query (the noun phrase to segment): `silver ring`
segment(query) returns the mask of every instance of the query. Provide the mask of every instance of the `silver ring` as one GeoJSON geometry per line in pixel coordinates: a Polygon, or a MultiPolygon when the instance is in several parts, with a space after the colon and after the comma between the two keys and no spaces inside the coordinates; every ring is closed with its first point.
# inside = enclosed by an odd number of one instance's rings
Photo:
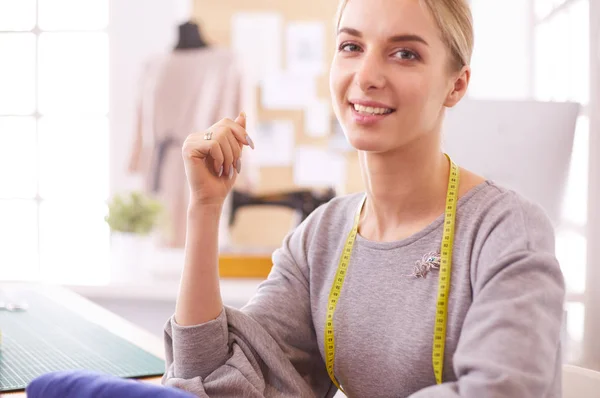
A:
{"type": "Polygon", "coordinates": [[[210,131],[204,133],[204,140],[211,140],[212,138],[213,133],[210,131]]]}

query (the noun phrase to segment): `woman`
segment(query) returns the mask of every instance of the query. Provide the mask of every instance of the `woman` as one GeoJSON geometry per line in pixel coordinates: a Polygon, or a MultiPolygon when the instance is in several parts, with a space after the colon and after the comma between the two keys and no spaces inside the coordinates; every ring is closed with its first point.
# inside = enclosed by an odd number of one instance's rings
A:
{"type": "Polygon", "coordinates": [[[564,286],[560,268],[555,258],[553,229],[543,211],[517,194],[461,168],[457,170],[441,150],[441,129],[445,108],[458,104],[468,88],[473,40],[470,12],[466,0],[346,0],[341,4],[336,53],[331,66],[331,91],[336,113],[349,141],[359,153],[366,193],[342,196],[317,209],[304,223],[288,235],[273,256],[273,270],[249,304],[240,311],[222,306],[217,269],[217,229],[222,201],[240,172],[242,146],[254,146],[245,129],[245,116],[219,122],[204,132],[190,135],[183,149],[187,176],[193,197],[189,209],[185,264],[175,315],[166,325],[167,366],[163,382],[209,397],[333,397],[339,384],[350,397],[536,397],[560,397],[560,335],[564,286]]]}

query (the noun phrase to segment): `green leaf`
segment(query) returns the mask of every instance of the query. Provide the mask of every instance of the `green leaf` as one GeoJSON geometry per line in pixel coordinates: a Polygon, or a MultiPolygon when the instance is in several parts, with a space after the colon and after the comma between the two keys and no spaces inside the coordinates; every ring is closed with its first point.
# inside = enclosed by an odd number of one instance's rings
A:
{"type": "Polygon", "coordinates": [[[132,233],[143,235],[151,233],[154,228],[158,226],[163,215],[164,206],[161,202],[142,192],[136,191],[120,194],[115,194],[108,203],[108,215],[104,218],[111,230],[116,231],[132,233]]]}

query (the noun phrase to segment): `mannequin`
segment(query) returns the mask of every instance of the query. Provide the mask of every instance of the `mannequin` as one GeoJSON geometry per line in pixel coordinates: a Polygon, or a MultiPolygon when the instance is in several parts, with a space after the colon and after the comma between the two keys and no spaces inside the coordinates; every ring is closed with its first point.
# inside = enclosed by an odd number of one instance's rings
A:
{"type": "MultiPolygon", "coordinates": [[[[207,42],[194,18],[187,18],[185,23],[178,25],[179,36],[171,51],[154,56],[145,63],[139,82],[137,126],[129,164],[130,173],[141,173],[143,189],[165,205],[165,222],[157,234],[157,246],[175,248],[185,248],[186,228],[186,211],[189,194],[185,182],[185,173],[181,159],[181,147],[187,135],[205,128],[225,117],[234,118],[243,110],[249,115],[250,124],[254,119],[252,91],[246,85],[242,68],[231,49],[207,42]]],[[[249,191],[257,177],[250,160],[252,154],[245,155],[244,171],[236,181],[238,190],[249,191]]],[[[222,218],[222,226],[220,230],[219,245],[228,246],[228,216],[222,218]]],[[[222,211],[228,215],[230,211],[230,199],[222,211]]]]}
{"type": "Polygon", "coordinates": [[[178,31],[179,35],[178,42],[174,50],[194,49],[207,47],[208,43],[204,39],[201,33],[199,26],[195,22],[188,21],[178,26],[178,31]]]}

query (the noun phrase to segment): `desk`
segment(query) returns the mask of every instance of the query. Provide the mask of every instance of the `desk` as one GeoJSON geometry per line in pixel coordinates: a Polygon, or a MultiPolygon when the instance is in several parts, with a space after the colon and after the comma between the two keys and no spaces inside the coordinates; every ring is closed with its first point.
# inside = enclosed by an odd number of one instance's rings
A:
{"type": "MultiPolygon", "coordinates": [[[[35,286],[36,292],[45,295],[89,321],[106,326],[115,334],[164,360],[164,352],[163,343],[161,339],[138,327],[110,312],[82,297],[69,290],[59,286],[40,284],[24,284],[2,283],[2,289],[9,292],[13,289],[30,289],[35,286]]],[[[9,398],[25,397],[27,395],[21,391],[16,393],[0,393],[0,397],[9,398]]],[[[155,377],[146,379],[148,383],[160,384],[160,378],[155,377]]]]}
{"type": "MultiPolygon", "coordinates": [[[[221,278],[256,278],[265,279],[270,273],[272,266],[272,254],[275,249],[258,249],[254,250],[238,248],[238,249],[229,249],[221,251],[219,255],[219,274],[221,278]]],[[[176,277],[178,281],[182,272],[185,261],[185,249],[155,249],[145,260],[148,263],[140,270],[135,271],[136,276],[139,271],[148,271],[156,276],[176,277]]]]}
{"type": "Polygon", "coordinates": [[[221,278],[266,278],[270,273],[272,266],[272,260],[271,255],[261,254],[245,254],[221,253],[219,256],[219,274],[221,278]]]}

